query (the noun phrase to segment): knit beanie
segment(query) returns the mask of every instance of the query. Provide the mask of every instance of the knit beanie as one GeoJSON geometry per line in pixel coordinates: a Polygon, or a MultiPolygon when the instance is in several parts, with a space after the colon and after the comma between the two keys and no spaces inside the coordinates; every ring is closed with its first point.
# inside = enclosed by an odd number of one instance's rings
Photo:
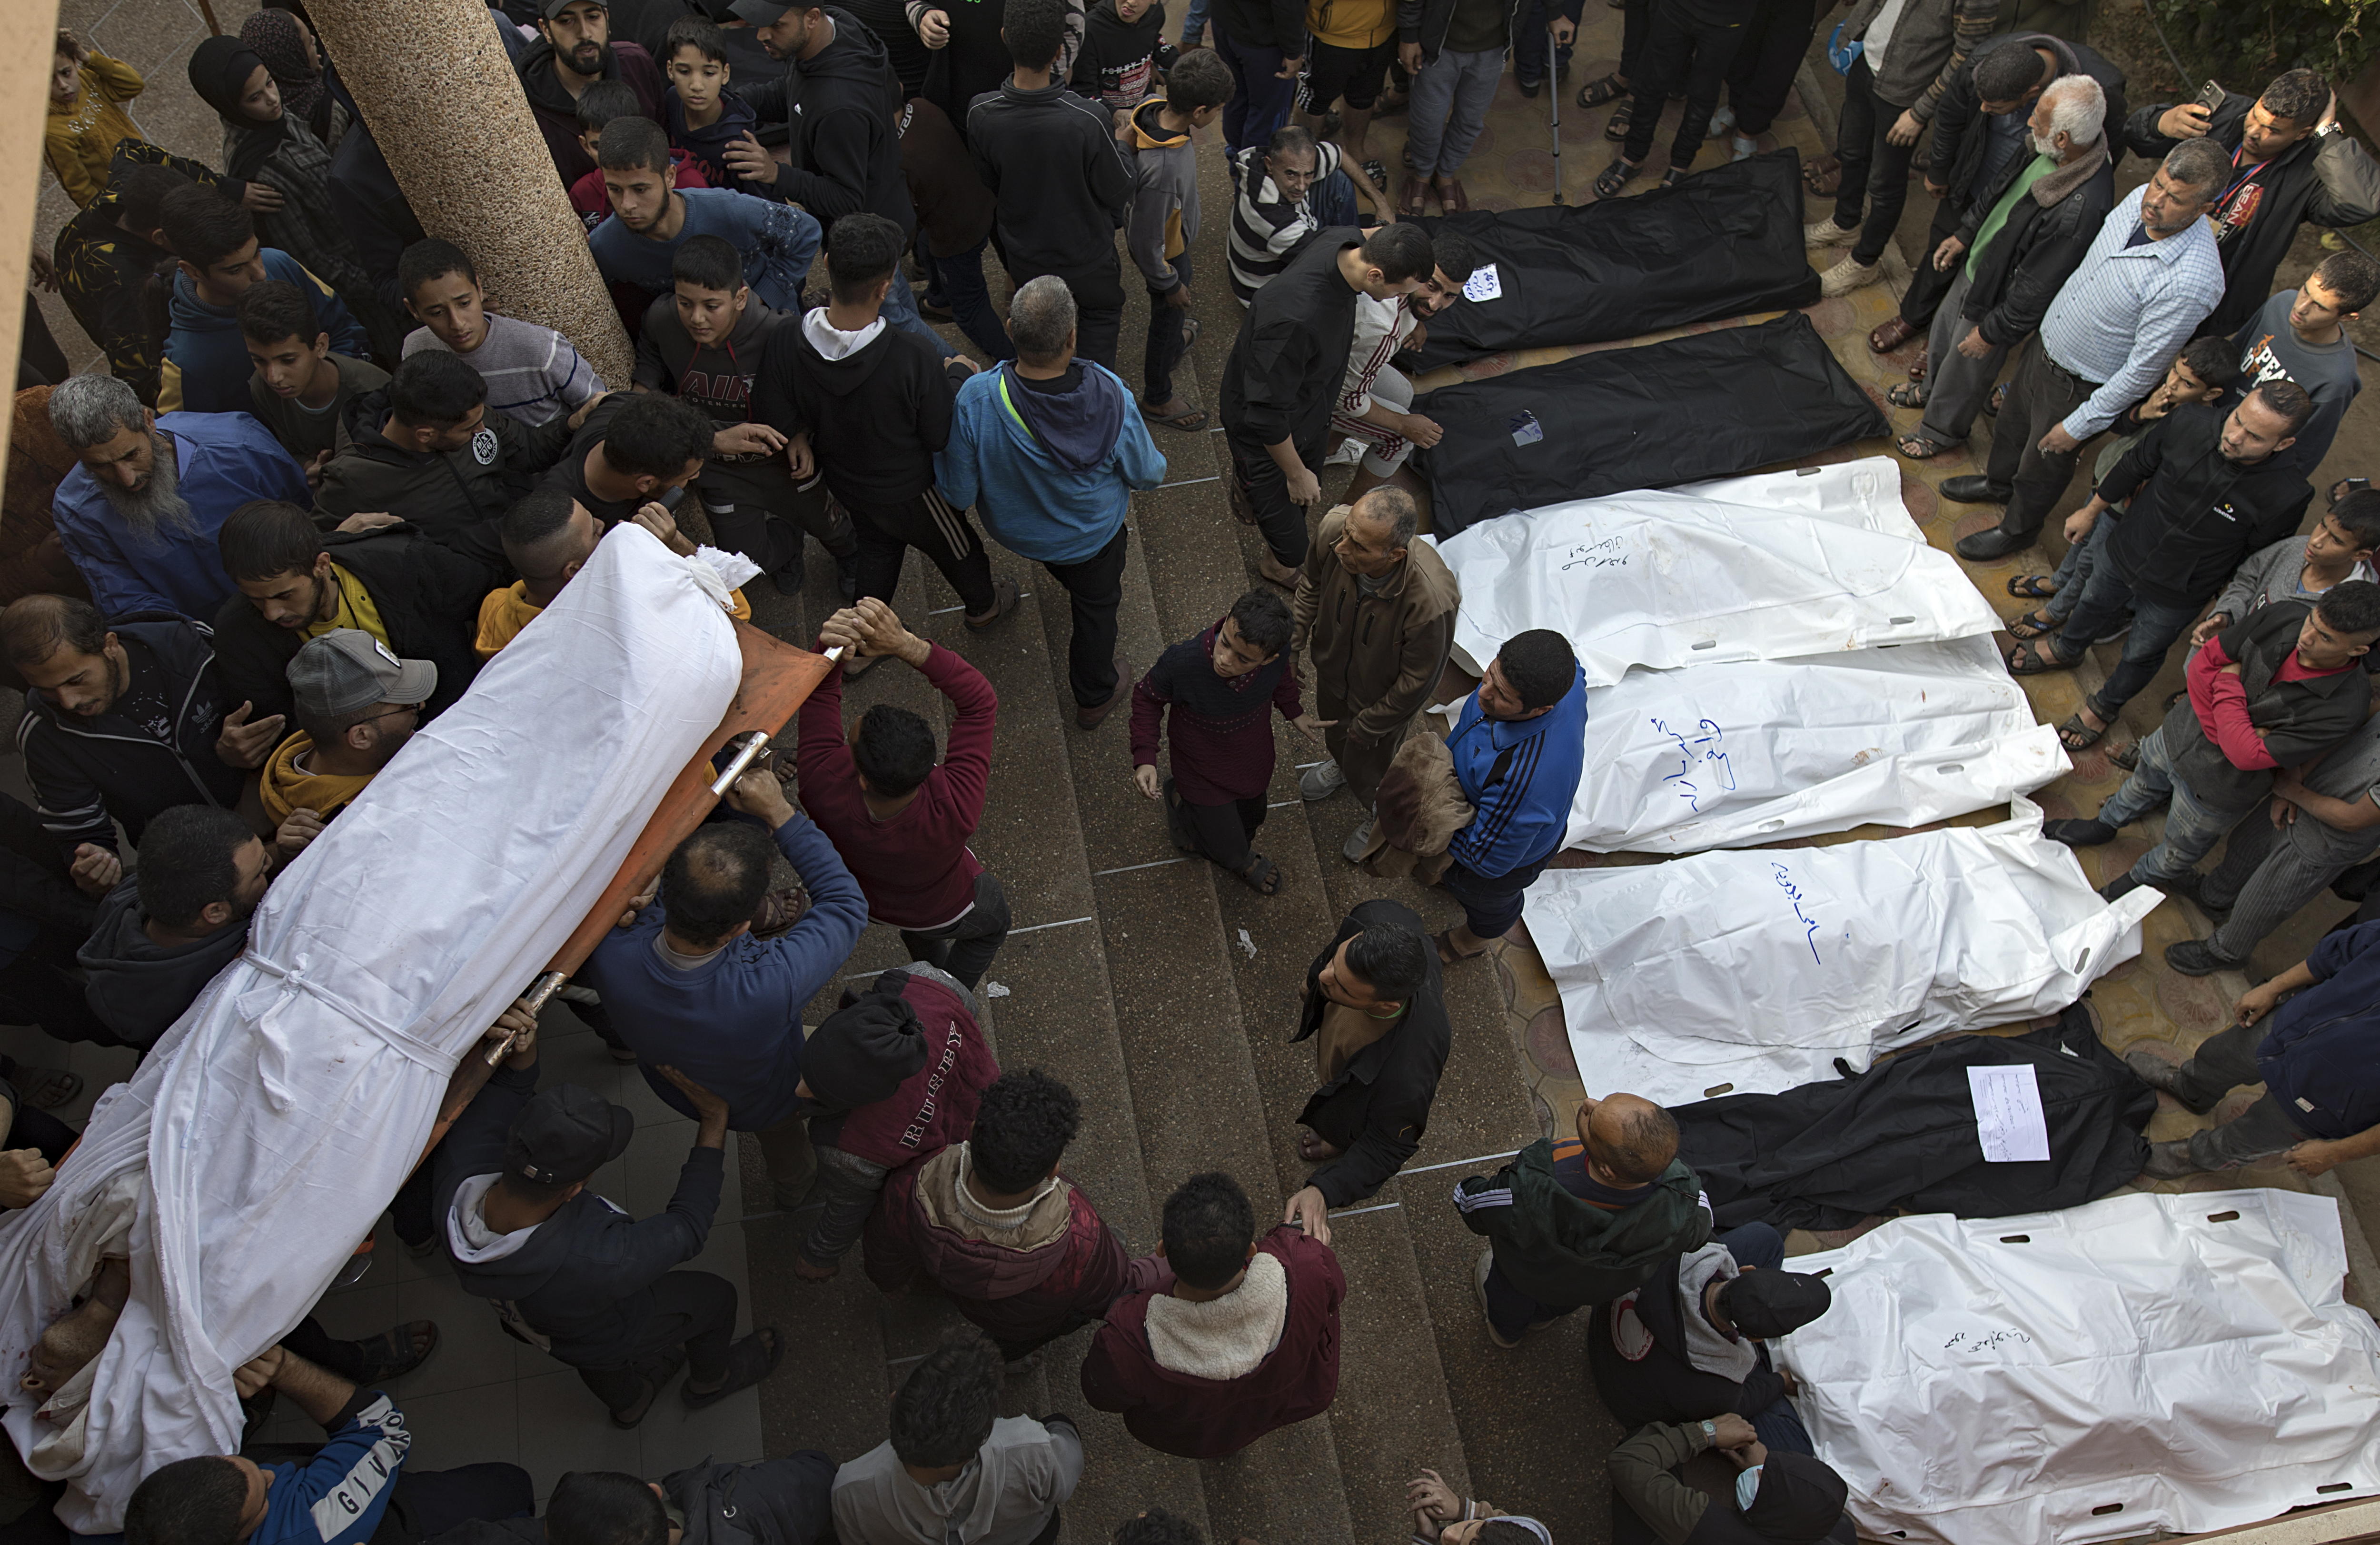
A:
{"type": "Polygon", "coordinates": [[[815,1101],[832,1110],[853,1110],[890,1097],[906,1078],[923,1067],[929,1054],[922,1023],[909,1004],[896,993],[870,992],[828,1017],[808,1038],[803,1052],[803,1074],[815,1101]]]}

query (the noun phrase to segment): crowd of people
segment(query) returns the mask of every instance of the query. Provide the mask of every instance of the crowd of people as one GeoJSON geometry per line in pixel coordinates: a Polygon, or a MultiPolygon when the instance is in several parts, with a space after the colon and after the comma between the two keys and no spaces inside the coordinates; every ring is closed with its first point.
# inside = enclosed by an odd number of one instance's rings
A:
{"type": "MultiPolygon", "coordinates": [[[[1450,1052],[1443,980],[1517,924],[1527,886],[1560,849],[1583,772],[1585,672],[1559,633],[1504,639],[1450,730],[1424,734],[1461,604],[1406,468],[1439,434],[1407,366],[1433,318],[1463,302],[1474,246],[1399,217],[1470,207],[1460,175],[1509,58],[1524,96],[1566,87],[1580,0],[512,0],[487,22],[512,57],[557,178],[636,350],[616,389],[560,333],[489,310],[479,258],[425,234],[300,7],[268,8],[190,56],[189,81],[224,125],[221,168],[146,143],[128,113],[136,70],[60,33],[45,151],[79,212],[56,237],[55,274],[106,371],[19,393],[72,464],[50,499],[61,565],[10,585],[0,658],[28,691],[17,743],[37,801],[0,800],[0,976],[15,1019],[145,1056],[246,943],[249,919],[291,861],[632,525],[689,561],[800,591],[823,549],[841,605],[807,640],[841,662],[798,711],[792,757],[743,773],[565,990],[571,1011],[690,1120],[690,1152],[665,1209],[636,1218],[589,1187],[633,1119],[585,1088],[540,1081],[536,1016],[499,1021],[506,1052],[488,1085],[392,1202],[407,1249],[448,1261],[510,1333],[576,1372],[621,1428],[763,1381],[788,1350],[783,1328],[735,1335],[738,1291],[690,1268],[718,1217],[728,1133],[749,1132],[780,1207],[803,1222],[795,1273],[833,1278],[853,1248],[888,1296],[930,1289],[970,1322],[911,1369],[891,1405],[891,1439],[839,1460],[815,1451],[657,1479],[581,1470],[536,1500],[508,1464],[407,1467],[411,1435],[387,1387],[437,1343],[425,1321],[344,1342],[309,1320],[237,1372],[252,1408],[285,1394],[329,1441],[299,1453],[192,1456],[161,1466],[128,1499],[129,1545],[670,1545],[708,1527],[792,1545],[1043,1545],[1093,1454],[1064,1414],[999,1416],[1003,1381],[1056,1339],[1095,1326],[1079,1393],[1168,1454],[1218,1459],[1329,1409],[1346,1285],[1330,1215],[1375,1196],[1417,1153],[1450,1052]],[[1311,1167],[1271,1225],[1254,1176],[1182,1179],[1136,1258],[1067,1173],[1076,1096],[1042,1069],[1000,1065],[976,997],[1011,928],[1011,902],[969,845],[991,795],[991,683],[957,651],[919,636],[893,605],[915,548],[957,592],[965,636],[1001,627],[1019,587],[994,575],[987,538],[1069,596],[1065,679],[1081,731],[1129,700],[1128,763],[1175,845],[1270,895],[1283,872],[1257,848],[1276,770],[1276,713],[1326,753],[1297,780],[1305,800],[1354,799],[1345,857],[1448,892],[1464,920],[1432,936],[1414,907],[1357,906],[1318,946],[1293,1035],[1316,1053],[1295,1151],[1311,1167]],[[1219,430],[1234,514],[1261,532],[1260,582],[1136,675],[1119,652],[1134,493],[1167,479],[1162,447],[1219,430]],[[1202,282],[1242,309],[1209,411],[1179,388],[1202,282]],[[1225,273],[1199,280],[1201,129],[1221,124],[1225,273]],[[889,661],[917,672],[948,704],[948,726],[845,689],[889,661]],[[1148,299],[1139,391],[1117,373],[1128,259],[1148,299]],[[894,929],[909,964],[844,975],[869,922],[894,929]],[[1378,116],[1408,116],[1394,195],[1368,136],[1378,116]],[[1323,509],[1321,480],[1354,463],[1343,500],[1323,509]]],[[[2097,442],[2087,502],[2063,523],[2063,562],[2008,583],[2035,606],[2010,625],[2019,675],[2071,668],[2107,641],[2121,661],[2058,735],[2078,752],[2098,743],[2187,633],[2187,684],[2096,816],[2048,824],[2076,846],[2164,809],[2165,834],[2107,887],[2187,895],[2221,927],[2167,957],[2192,974],[2242,967],[2254,944],[2380,851],[2380,491],[2329,489],[2304,536],[2321,464],[2360,383],[2348,323],[2380,293],[2380,261],[2330,253],[2295,290],[2273,278],[2299,226],[2380,214],[2380,164],[2339,128],[2335,91],[2293,68],[2257,93],[2129,108],[2122,72],[2081,42],[1998,29],[2004,0],[1858,0],[1836,152],[1809,168],[1826,291],[1879,278],[1913,168],[1937,201],[1911,287],[1868,343],[1879,355],[1925,341],[1892,406],[1920,415],[1896,447],[1913,461],[1994,419],[1986,470],[1943,484],[1998,524],[1961,541],[1983,563],[2029,548],[2097,442]]],[[[1764,1224],[1719,1233],[1659,1106],[1623,1093],[1457,1189],[1486,1334],[1504,1349],[1585,1308],[1596,1389],[1632,1436],[1609,1456],[1615,1539],[1850,1539],[1845,1488],[1763,1345],[1828,1307],[1824,1280],[1787,1271],[1764,1224]]],[[[2255,991],[2186,1064],[2129,1064],[2194,1111],[2261,1079],[2271,1091],[2240,1118],[2151,1153],[2164,1179],[2277,1157],[2307,1174],[2380,1150],[2380,1092],[2357,1040],[2380,923],[2359,927],[2255,991]]],[[[1620,67],[1575,94],[1612,108],[1600,197],[1645,170],[1666,101],[1685,102],[1661,186],[1688,175],[1707,138],[1742,158],[1779,113],[1813,36],[1811,0],[1625,0],[1620,67]]],[[[0,1208],[33,1204],[75,1135],[48,1113],[80,1091],[55,1067],[1,1066],[0,1208]]],[[[1432,1475],[1411,1483],[1416,1539],[1448,1545],[1551,1545],[1551,1532],[1432,1475]]],[[[1120,1522],[1119,1545],[1192,1545],[1197,1531],[1160,1508],[1120,1522]]]]}

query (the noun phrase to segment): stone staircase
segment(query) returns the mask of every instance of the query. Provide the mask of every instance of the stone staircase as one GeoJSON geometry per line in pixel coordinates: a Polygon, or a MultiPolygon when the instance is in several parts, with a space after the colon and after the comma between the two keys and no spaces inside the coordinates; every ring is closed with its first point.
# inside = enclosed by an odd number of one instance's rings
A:
{"type": "MultiPolygon", "coordinates": [[[[1004,1067],[1040,1066],[1064,1079],[1082,1100],[1087,1121],[1064,1164],[1135,1254],[1154,1248],[1162,1198],[1188,1174],[1220,1167],[1238,1176],[1269,1225],[1308,1170],[1294,1155],[1294,1120],[1315,1081],[1310,1049],[1289,1045],[1307,964],[1353,905],[1383,894],[1417,907],[1434,929],[1460,918],[1440,894],[1370,878],[1338,856],[1358,813],[1346,796],[1315,807],[1297,799],[1295,767],[1321,753],[1286,724],[1262,848],[1284,871],[1281,892],[1267,898],[1169,844],[1160,809],[1132,785],[1125,706],[1090,734],[1075,729],[1064,677],[1067,597],[1040,569],[995,548],[995,568],[1029,592],[1028,603],[990,631],[969,635],[940,576],[914,558],[896,603],[914,629],[965,655],[1001,694],[990,807],[974,845],[1008,890],[1015,927],[986,980],[986,1017],[1004,1067]]],[[[1600,1456],[1618,1436],[1585,1387],[1584,1323],[1567,1322],[1508,1354],[1488,1343],[1470,1283],[1478,1246],[1447,1201],[1452,1184],[1539,1135],[1491,963],[1449,973],[1454,1046],[1424,1144],[1405,1174],[1333,1220],[1334,1246],[1348,1279],[1340,1395],[1329,1415],[1270,1435],[1232,1459],[1196,1464],[1148,1451],[1082,1400],[1076,1376],[1091,1331],[1052,1344],[1029,1377],[1011,1381],[1010,1410],[1070,1413],[1085,1433],[1087,1469],[1066,1512],[1066,1540],[1090,1545],[1138,1510],[1160,1504],[1200,1523],[1209,1539],[1343,1545],[1402,1538],[1404,1481],[1428,1467],[1465,1492],[1547,1518],[1567,1544],[1606,1534],[1600,1456]]],[[[826,1285],[795,1279],[789,1262],[805,1223],[771,1213],[757,1153],[746,1145],[745,1195],[754,1319],[791,1332],[797,1353],[761,1394],[768,1453],[814,1446],[846,1459],[883,1440],[889,1395],[956,1314],[939,1298],[886,1301],[865,1279],[856,1252],[826,1285]]],[[[1127,685],[1170,643],[1204,628],[1249,586],[1258,538],[1229,517],[1221,436],[1155,431],[1171,465],[1166,487],[1135,497],[1118,654],[1127,685]]],[[[1227,199],[1219,153],[1205,164],[1205,233],[1195,253],[1204,332],[1185,367],[1184,395],[1211,408],[1239,314],[1222,283],[1227,199]]],[[[887,665],[853,687],[848,712],[893,700],[944,724],[941,701],[915,673],[887,665]]],[[[821,573],[797,601],[755,595],[760,625],[802,642],[835,602],[821,573]]],[[[865,976],[906,957],[894,931],[870,928],[847,970],[865,976]]],[[[1124,322],[1121,373],[1135,385],[1145,315],[1137,294],[1124,322]]]]}

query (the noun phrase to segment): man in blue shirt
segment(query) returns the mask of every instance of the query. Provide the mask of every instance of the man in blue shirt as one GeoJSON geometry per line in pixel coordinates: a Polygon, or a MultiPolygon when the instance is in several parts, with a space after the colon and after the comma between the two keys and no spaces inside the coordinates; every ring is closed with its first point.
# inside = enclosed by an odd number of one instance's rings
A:
{"type": "Polygon", "coordinates": [[[1481,955],[1520,919],[1524,893],[1562,845],[1584,760],[1584,729],[1587,717],[1583,672],[1568,641],[1554,630],[1534,629],[1513,636],[1487,666],[1477,691],[1465,702],[1448,745],[1458,781],[1475,815],[1449,846],[1452,861],[1441,883],[1465,907],[1465,923],[1436,936],[1439,958],[1448,965],[1481,955]]]}
{"type": "Polygon", "coordinates": [[[330,1440],[306,1463],[259,1464],[243,1455],[198,1456],[171,1463],[152,1472],[134,1490],[125,1513],[124,1545],[364,1545],[388,1522],[402,1538],[424,1540],[467,1522],[526,1516],[534,1510],[534,1492],[528,1473],[515,1465],[490,1462],[442,1472],[403,1471],[412,1440],[402,1413],[385,1393],[356,1386],[276,1344],[236,1371],[234,1383],[243,1399],[273,1387],[322,1426],[330,1440]]]}
{"type": "Polygon", "coordinates": [[[2380,920],[2327,934],[2306,960],[2243,995],[2236,1005],[2237,1023],[2204,1042],[2187,1061],[2170,1061],[2144,1046],[2126,1052],[2126,1064],[2144,1081],[2199,1114],[2211,1110],[2231,1088],[2262,1082],[2267,1091],[2239,1117],[2187,1138],[2153,1144],[2143,1174],[2160,1180],[2281,1161],[2300,1174],[2315,1177],[2348,1161],[2380,1150],[2380,920]],[[2260,1037],[2253,1026],[2272,1012],[2270,1029],[2260,1037]]]}
{"type": "Polygon", "coordinates": [[[621,118],[604,126],[598,160],[613,212],[589,235],[589,248],[607,285],[630,285],[645,292],[645,301],[674,293],[674,257],[685,241],[700,235],[720,236],[737,249],[750,287],[771,309],[797,315],[802,311],[803,284],[822,239],[819,221],[803,210],[727,189],[675,190],[669,137],[660,126],[641,118],[621,118]]]}
{"type": "Polygon", "coordinates": [[[164,243],[179,260],[173,282],[157,405],[161,411],[230,412],[247,408],[253,366],[236,316],[236,304],[252,285],[268,278],[290,283],[309,300],[319,332],[330,335],[333,353],[366,359],[373,353],[366,331],[330,287],[287,252],[261,247],[249,211],[212,188],[192,185],[174,190],[158,206],[164,243]]]}
{"type": "Polygon", "coordinates": [[[245,412],[152,414],[142,408],[129,384],[110,375],[74,375],[53,391],[48,408],[52,428],[81,461],[57,486],[53,510],[59,539],[103,616],[117,620],[140,613],[174,614],[195,619],[211,619],[237,592],[218,553],[217,531],[232,511],[254,500],[284,501],[310,508],[313,501],[303,468],[259,421],[245,412]]]}
{"type": "Polygon", "coordinates": [[[800,1205],[813,1165],[797,1089],[802,1083],[802,1010],[839,972],[868,918],[865,896],[825,833],[790,805],[774,773],[764,770],[740,777],[727,797],[729,805],[766,825],[727,820],[707,823],[681,844],[662,870],[658,901],[601,942],[577,979],[600,993],[614,1030],[639,1057],[646,1078],[661,1100],[692,1116],[693,1103],[658,1069],[668,1065],[727,1101],[729,1129],[759,1133],[782,1207],[800,1205]],[[749,937],[753,918],[768,892],[771,853],[783,853],[809,891],[810,906],[790,931],[764,941],[749,937]]]}

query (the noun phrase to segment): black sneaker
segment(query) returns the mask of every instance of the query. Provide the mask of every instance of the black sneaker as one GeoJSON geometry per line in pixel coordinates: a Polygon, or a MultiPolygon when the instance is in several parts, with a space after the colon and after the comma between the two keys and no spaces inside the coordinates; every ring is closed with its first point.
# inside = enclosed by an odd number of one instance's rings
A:
{"type": "Polygon", "coordinates": [[[2100,845],[2112,841],[2118,829],[2095,819],[2085,820],[2067,819],[2046,821],[2042,830],[2045,837],[2070,847],[2078,847],[2100,845]]]}
{"type": "Polygon", "coordinates": [[[837,573],[837,590],[843,600],[847,605],[856,601],[858,590],[856,575],[857,557],[855,554],[835,559],[837,573]]]}
{"type": "Polygon", "coordinates": [[[2129,870],[2098,888],[2098,894],[2103,900],[2111,904],[2142,886],[2145,882],[2137,878],[2129,870]]]}
{"type": "Polygon", "coordinates": [[[2166,962],[2176,970],[2191,977],[2204,977],[2219,971],[2242,968],[2247,962],[2232,960],[2218,955],[2206,941],[2186,940],[2168,946],[2165,953],[2166,962]]]}
{"type": "Polygon", "coordinates": [[[1521,79],[1516,74],[1515,84],[1521,95],[1525,98],[1536,99],[1543,90],[1544,84],[1543,79],[1532,80],[1521,79]]]}

